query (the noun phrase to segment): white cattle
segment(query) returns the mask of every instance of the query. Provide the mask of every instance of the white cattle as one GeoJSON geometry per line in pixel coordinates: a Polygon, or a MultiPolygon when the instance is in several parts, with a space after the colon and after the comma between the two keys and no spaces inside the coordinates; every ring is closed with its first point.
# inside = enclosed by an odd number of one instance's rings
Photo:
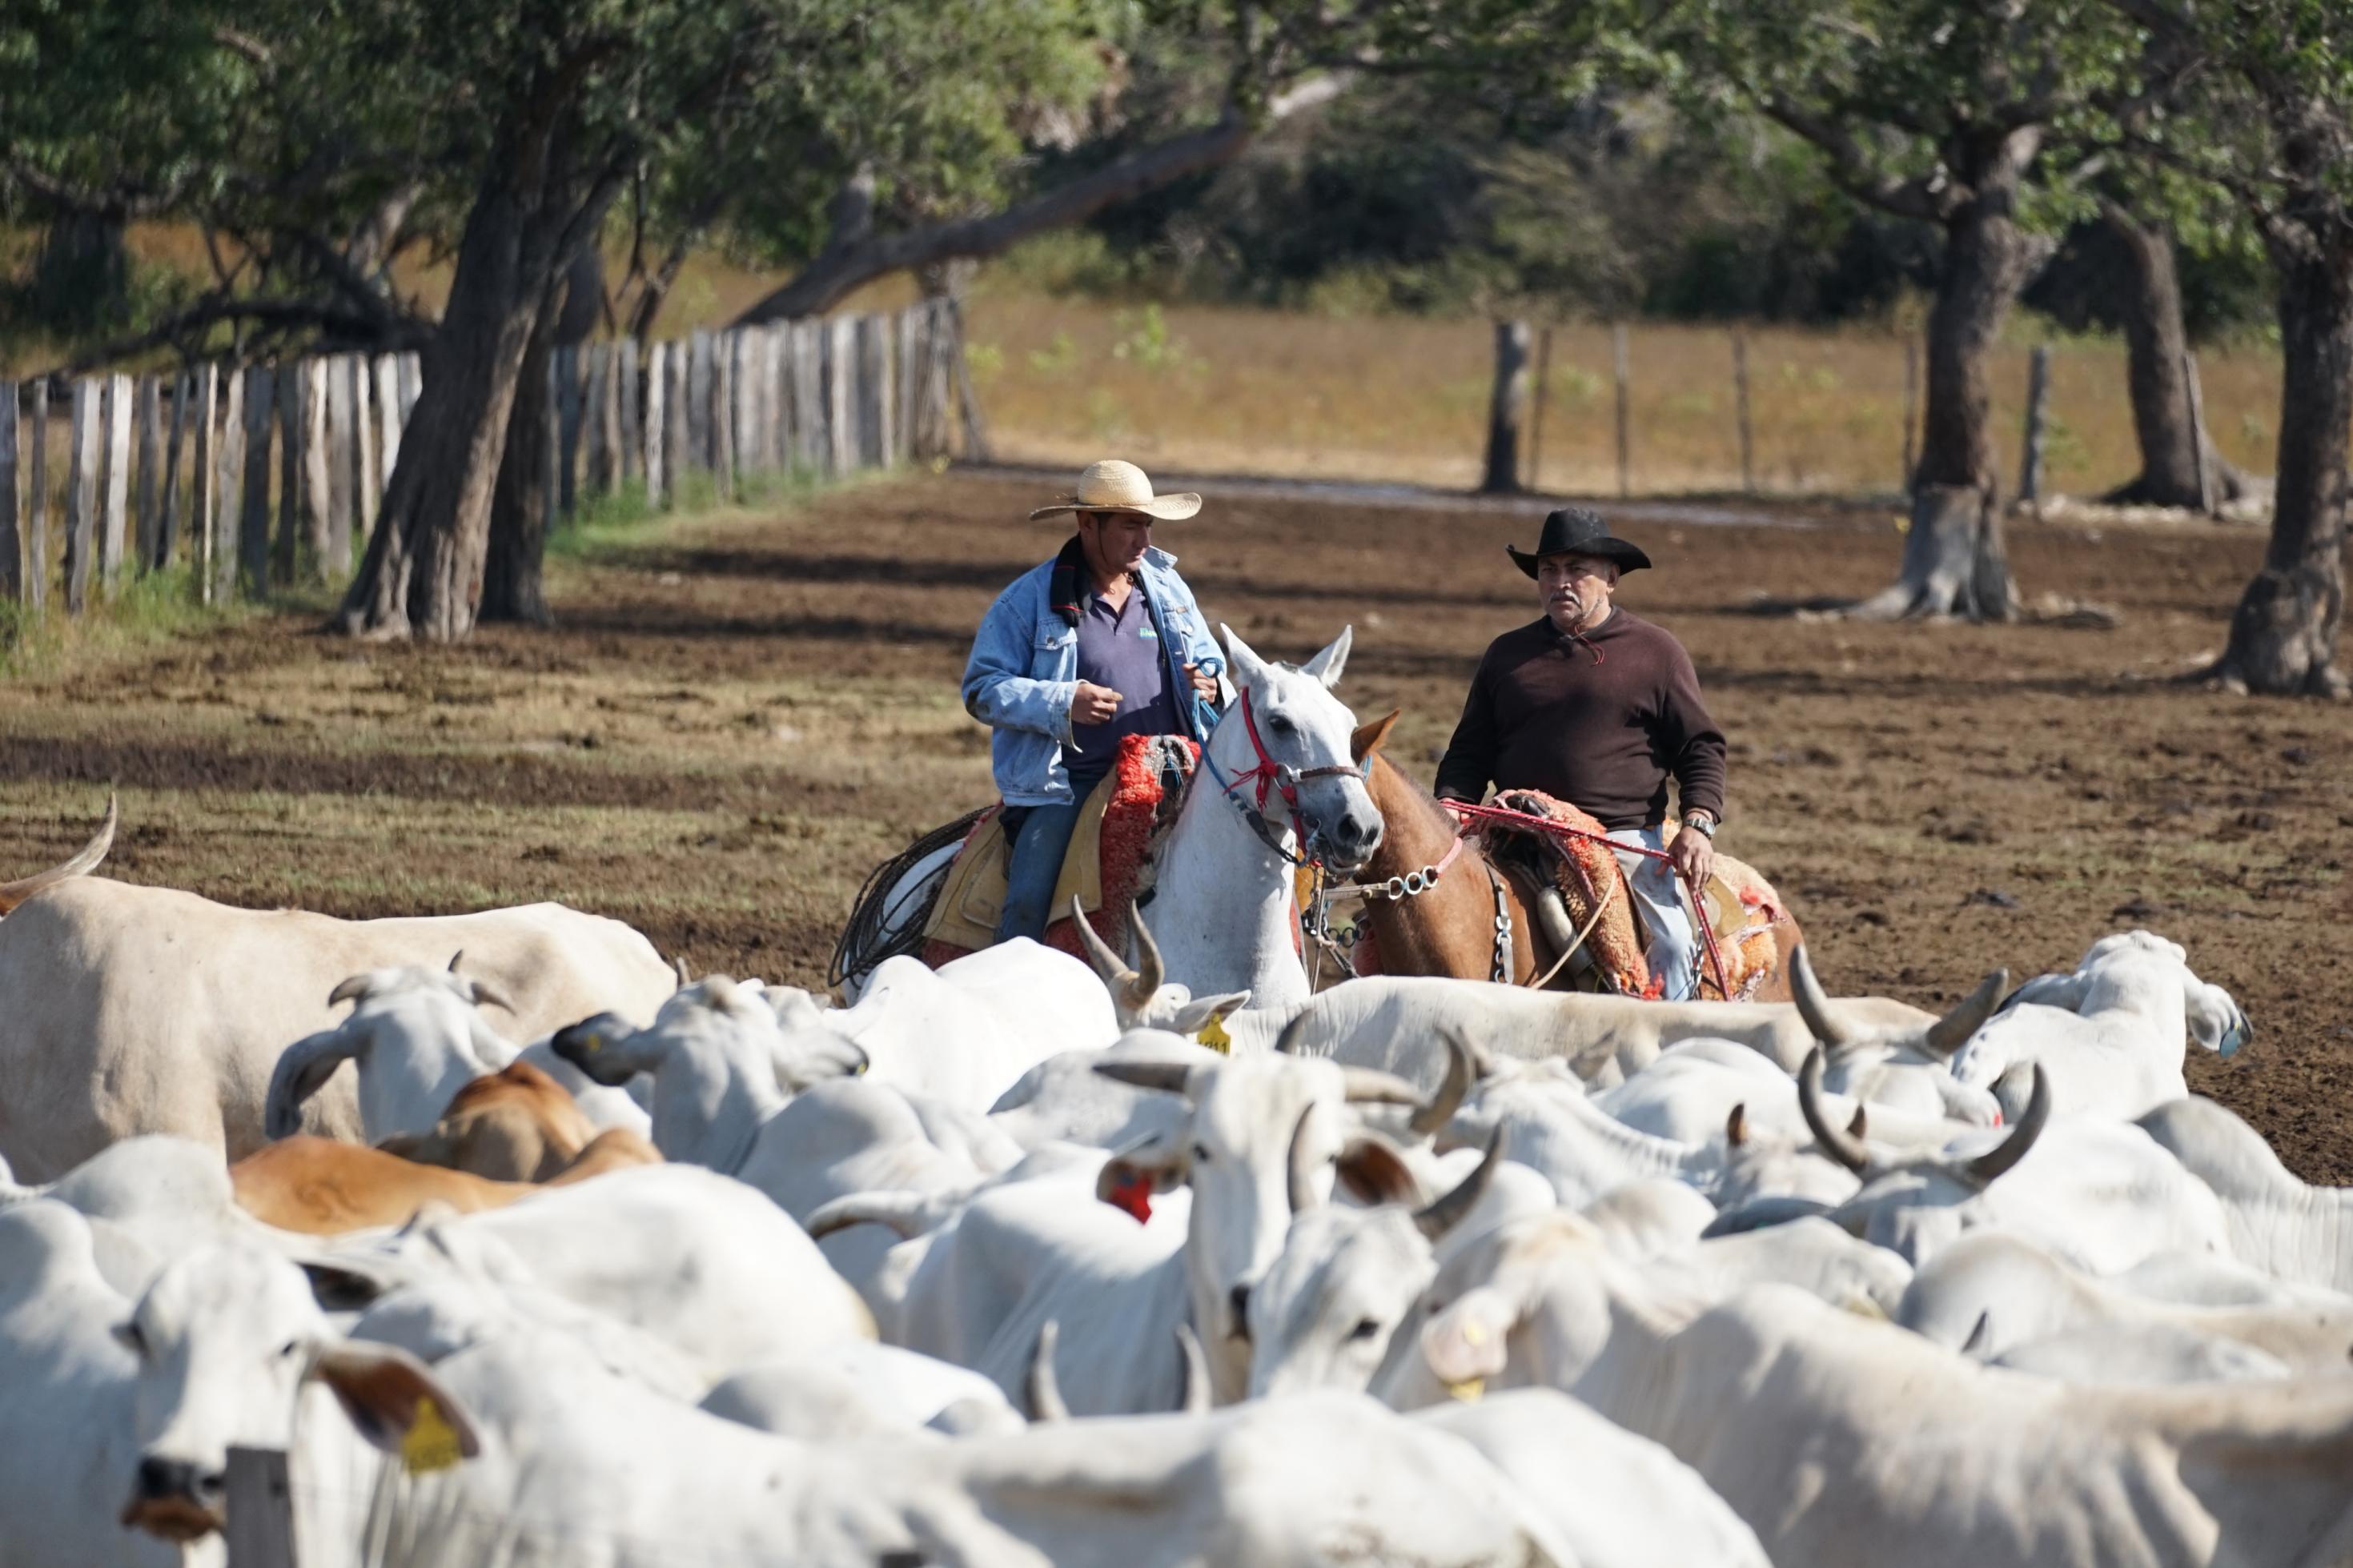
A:
{"type": "MultiPolygon", "coordinates": [[[[1704,1142],[1725,1127],[1735,1108],[1745,1108],[1744,1124],[1747,1134],[1799,1138],[1806,1133],[1792,1077],[1757,1053],[1732,1042],[1693,1039],[1670,1047],[1643,1069],[1615,1087],[1593,1093],[1596,1106],[1641,1131],[1679,1142],[1704,1142]]],[[[1978,1121],[1920,1113],[1868,1099],[1872,1089],[1907,1080],[1899,1076],[1856,1081],[1867,1076],[1850,1072],[1846,1079],[1865,1091],[1860,1095],[1837,1089],[1825,1073],[1825,1108],[1843,1123],[1867,1104],[1871,1137],[1874,1142],[1913,1150],[1936,1149],[1972,1127],[1990,1126],[1998,1118],[1989,1100],[1978,1121]]]]}
{"type": "Polygon", "coordinates": [[[651,1124],[644,1108],[622,1092],[600,1087],[554,1051],[549,1036],[519,1048],[493,1031],[478,1009],[480,1005],[509,1006],[504,994],[475,975],[458,973],[455,957],[448,969],[405,965],[348,977],[329,995],[330,1004],[353,1003],[353,1012],[338,1025],[288,1046],[274,1067],[265,1101],[264,1130],[273,1141],[301,1131],[304,1106],[332,1081],[343,1061],[353,1063],[362,1135],[372,1145],[400,1133],[421,1132],[434,1126],[457,1093],[477,1079],[501,1071],[518,1059],[529,1061],[569,1091],[596,1130],[618,1128],[647,1135],[651,1124]]]}
{"type": "MultiPolygon", "coordinates": [[[[0,892],[0,989],[11,1023],[0,1047],[0,1153],[27,1181],[59,1175],[117,1140],[152,1131],[187,1137],[237,1159],[264,1144],[263,1106],[273,1067],[285,1045],[335,1023],[328,994],[347,976],[386,966],[446,963],[461,950],[472,974],[513,1002],[517,1030],[530,1037],[603,1009],[648,1017],[675,980],[646,938],[624,924],[550,903],[446,917],[347,921],[305,911],[238,910],[180,891],[73,875],[28,896],[0,892]]],[[[338,1085],[313,1104],[307,1130],[353,1141],[361,1131],[353,1094],[338,1085]]]]}
{"type": "MultiPolygon", "coordinates": [[[[124,1481],[134,1462],[134,1359],[110,1333],[129,1311],[130,1300],[101,1274],[95,1259],[90,1226],[76,1211],[60,1203],[32,1200],[0,1214],[0,1568],[178,1568],[179,1551],[153,1538],[125,1531],[118,1523],[124,1481]]],[[[202,1555],[217,1562],[217,1549],[202,1555]]]]}
{"type": "Polygon", "coordinates": [[[1018,1431],[1026,1422],[994,1383],[966,1369],[892,1345],[844,1340],[786,1360],[746,1368],[713,1388],[699,1404],[707,1412],[769,1434],[819,1442],[928,1430],[958,1436],[1018,1431]]]}
{"type": "Polygon", "coordinates": [[[1724,1167],[1723,1146],[1685,1143],[1654,1137],[1626,1125],[1597,1107],[1565,1065],[1556,1062],[1504,1068],[1503,1076],[1483,1080],[1472,1099],[1438,1135],[1439,1148],[1482,1146],[1499,1130],[1505,1135],[1514,1159],[1549,1179],[1562,1205],[1577,1208],[1634,1180],[1667,1176],[1707,1190],[1724,1167]]]}
{"type": "Polygon", "coordinates": [[[1880,1029],[1861,1028],[1822,991],[1802,944],[1790,957],[1790,984],[1795,1005],[1817,1044],[1826,1053],[1823,1087],[1832,1093],[1922,1117],[1948,1119],[1980,1127],[1999,1125],[2004,1118],[2000,1104],[1989,1089],[1959,1081],[1950,1070],[1951,1058],[1996,1010],[2007,983],[2007,971],[1995,971],[1941,1019],[1880,1029]]]}
{"type": "Polygon", "coordinates": [[[1862,1142],[1830,1121],[1820,1106],[1820,1055],[1800,1069],[1799,1098],[1820,1147],[1862,1176],[1861,1189],[1825,1216],[1862,1238],[1895,1251],[1916,1268],[1969,1230],[1995,1226],[2027,1236],[2095,1273],[2117,1273],[2163,1251],[2232,1251],[2222,1211],[2212,1193],[2146,1134],[2132,1126],[2079,1120],[2050,1126],[2050,1093],[2040,1068],[2025,1115],[1991,1147],[1878,1163],[1862,1142]]]}
{"type": "Polygon", "coordinates": [[[2137,1125],[2208,1187],[2218,1199],[2235,1256],[2278,1279],[2353,1294],[2353,1190],[2311,1186],[2289,1173],[2262,1137],[2236,1115],[2211,1100],[2195,1096],[2156,1108],[2139,1119],[2137,1125]]]}
{"type": "Polygon", "coordinates": [[[988,1121],[1024,1148],[1033,1150],[1056,1143],[1076,1143],[1107,1151],[1140,1142],[1154,1135],[1174,1135],[1190,1118],[1181,1100],[1136,1087],[1094,1070],[1096,1063],[1127,1057],[1192,1065],[1207,1065],[1222,1059],[1217,1052],[1164,1030],[1135,1030],[1126,1033],[1106,1051],[1066,1051],[1036,1066],[1007,1091],[991,1110],[988,1121]]]}
{"type": "Polygon", "coordinates": [[[146,1293],[126,1330],[140,1356],[139,1466],[123,1479],[136,1522],[179,1535],[217,1526],[228,1446],[289,1447],[301,1387],[312,1379],[332,1389],[350,1422],[307,1420],[292,1461],[305,1563],[450,1563],[652,1568],[681,1562],[807,1563],[821,1568],[921,1559],[1037,1568],[1051,1563],[1325,1564],[1340,1561],[1416,1562],[1503,1568],[1576,1561],[1546,1518],[1464,1440],[1345,1395],[1263,1404],[1207,1416],[1056,1424],[962,1443],[910,1436],[807,1444],[771,1436],[670,1401],[619,1376],[563,1333],[506,1336],[428,1368],[392,1347],[333,1339],[295,1271],[258,1254],[225,1251],[184,1260],[146,1293]],[[423,1470],[395,1484],[366,1485],[363,1438],[423,1470]]]}
{"type": "Polygon", "coordinates": [[[2241,1341],[2174,1324],[2142,1324],[2132,1327],[2084,1330],[2013,1343],[1988,1360],[1988,1364],[2074,1384],[2120,1386],[2155,1386],[2273,1381],[2293,1375],[2288,1364],[2241,1341]]]}
{"type": "Polygon", "coordinates": [[[1122,1030],[1149,1029],[1190,1037],[1214,1021],[1241,1011],[1249,1002],[1250,993],[1243,991],[1193,997],[1189,986],[1167,980],[1164,960],[1139,908],[1131,902],[1128,920],[1137,960],[1132,968],[1093,929],[1074,894],[1071,919],[1091,962],[1108,990],[1122,1030]]]}
{"type": "Polygon", "coordinates": [[[1385,1390],[1408,1407],[1443,1401],[1447,1390],[1542,1385],[1562,1389],[1675,1453],[1754,1528],[1775,1562],[1843,1564],[1902,1563],[1915,1568],[2094,1568],[2116,1563],[2314,1564],[2341,1561],[2353,1547],[2353,1379],[2180,1389],[2086,1388],[1978,1366],[1905,1331],[1841,1312],[1796,1289],[1761,1285],[1713,1310],[1615,1258],[1576,1215],[1558,1214],[1514,1221],[1469,1240],[1442,1266],[1428,1294],[1436,1310],[1385,1390]]]}
{"type": "Polygon", "coordinates": [[[682,1358],[700,1381],[697,1392],[742,1369],[837,1341],[874,1337],[872,1317],[853,1289],[830,1268],[804,1231],[761,1194],[743,1184],[691,1165],[669,1164],[617,1172],[579,1186],[552,1188],[504,1208],[465,1215],[427,1215],[394,1236],[356,1246],[313,1251],[303,1259],[324,1298],[342,1307],[364,1308],[396,1291],[456,1270],[468,1279],[539,1290],[649,1335],[682,1358]]]}
{"type": "Polygon", "coordinates": [[[2283,1367],[2307,1373],[2341,1374],[2353,1368],[2353,1300],[2309,1292],[2290,1304],[2192,1305],[2152,1300],[2119,1282],[2089,1276],[2024,1237],[1999,1230],[1975,1232],[1943,1250],[1920,1269],[1894,1315],[1895,1321],[1937,1342],[1993,1360],[2027,1342],[2082,1336],[2094,1352],[2102,1337],[2172,1331],[2226,1339],[2251,1347],[2283,1367]]]}
{"type": "MultiPolygon", "coordinates": [[[[1428,1090],[1443,1075],[1444,1059],[1436,1044],[1449,1029],[1482,1042],[1499,1056],[1532,1061],[1563,1059],[1584,1079],[1605,1084],[1639,1070],[1668,1046],[1690,1038],[1728,1039],[1751,1047],[1792,1072],[1814,1040],[1793,1004],[1646,1001],[1635,998],[1531,990],[1485,982],[1428,976],[1373,976],[1329,988],[1295,1008],[1247,1010],[1225,1021],[1237,1053],[1267,1049],[1296,1020],[1298,1052],[1391,1071],[1428,1090]]],[[[1874,1036],[1925,1026],[1935,1016],[1885,998],[1856,998],[1831,1005],[1841,1029],[1874,1036]]]]}
{"type": "Polygon", "coordinates": [[[1965,1083],[2000,1092],[2039,1064],[2051,1078],[2056,1114],[2128,1120],[2189,1094],[2182,1066],[2189,1039],[2228,1055],[2248,1035],[2244,1017],[2228,994],[2190,973],[2181,946],[2137,930],[2106,936],[2093,944],[2073,974],[2030,981],[1954,1057],[1954,1075],[1965,1083]]]}
{"type": "Polygon", "coordinates": [[[238,1207],[230,1177],[215,1149],[180,1138],[142,1135],[114,1143],[50,1184],[18,1186],[0,1161],[0,1210],[46,1198],[65,1205],[85,1217],[97,1268],[111,1287],[127,1296],[135,1296],[168,1261],[189,1251],[234,1240],[287,1250],[309,1247],[311,1239],[272,1231],[238,1207]]]}

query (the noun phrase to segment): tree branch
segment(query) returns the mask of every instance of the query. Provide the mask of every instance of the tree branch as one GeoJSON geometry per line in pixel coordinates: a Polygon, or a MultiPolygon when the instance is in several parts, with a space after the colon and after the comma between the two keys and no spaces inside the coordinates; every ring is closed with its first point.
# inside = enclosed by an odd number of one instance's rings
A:
{"type": "Polygon", "coordinates": [[[269,330],[288,331],[308,329],[338,333],[376,344],[382,351],[397,352],[424,348],[434,333],[431,325],[406,317],[381,320],[311,301],[260,299],[227,300],[216,298],[201,301],[147,331],[102,343],[43,374],[47,376],[76,377],[96,367],[168,345],[186,353],[186,342],[192,335],[225,321],[248,321],[269,330]]]}
{"type": "Polygon", "coordinates": [[[1854,199],[1894,215],[1928,222],[1942,222],[1950,206],[1952,184],[1936,185],[1921,177],[1899,178],[1876,168],[1843,124],[1816,116],[1783,100],[1770,99],[1759,105],[1767,117],[1813,145],[1827,156],[1831,180],[1854,199]]]}

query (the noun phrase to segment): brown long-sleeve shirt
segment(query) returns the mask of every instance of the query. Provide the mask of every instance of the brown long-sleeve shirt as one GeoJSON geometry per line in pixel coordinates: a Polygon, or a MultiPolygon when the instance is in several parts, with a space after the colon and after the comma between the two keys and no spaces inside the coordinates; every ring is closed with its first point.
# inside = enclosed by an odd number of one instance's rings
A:
{"type": "Polygon", "coordinates": [[[1544,617],[1494,639],[1477,668],[1460,721],[1438,770],[1436,794],[1476,803],[1491,781],[1499,788],[1533,788],[1574,804],[1614,831],[1656,825],[1665,813],[1669,775],[1677,782],[1683,809],[1703,808],[1723,819],[1725,741],[1704,710],[1690,657],[1670,633],[1617,606],[1590,636],[1567,637],[1544,617]]]}

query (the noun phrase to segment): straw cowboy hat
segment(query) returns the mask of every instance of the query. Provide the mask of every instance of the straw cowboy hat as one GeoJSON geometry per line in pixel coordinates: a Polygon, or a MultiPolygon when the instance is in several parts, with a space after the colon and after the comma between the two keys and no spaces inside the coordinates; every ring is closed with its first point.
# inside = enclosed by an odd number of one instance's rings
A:
{"type": "Polygon", "coordinates": [[[1625,573],[1652,565],[1647,554],[1634,543],[1611,536],[1609,526],[1599,514],[1581,506],[1556,510],[1546,518],[1536,549],[1525,553],[1506,543],[1506,552],[1529,578],[1536,578],[1541,558],[1559,554],[1581,554],[1609,561],[1625,573]]]}
{"type": "Polygon", "coordinates": [[[1110,511],[1135,513],[1159,521],[1177,521],[1194,516],[1202,505],[1200,495],[1187,492],[1155,496],[1146,475],[1134,465],[1113,458],[1092,463],[1080,476],[1072,497],[1035,510],[1029,515],[1033,520],[1061,512],[1110,511]]]}

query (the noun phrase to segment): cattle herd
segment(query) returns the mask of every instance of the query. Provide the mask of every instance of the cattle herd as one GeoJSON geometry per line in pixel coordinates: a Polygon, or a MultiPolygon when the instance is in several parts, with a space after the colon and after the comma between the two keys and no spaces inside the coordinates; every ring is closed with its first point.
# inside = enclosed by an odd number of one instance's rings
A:
{"type": "Polygon", "coordinates": [[[68,865],[0,888],[0,1568],[223,1562],[252,1507],[282,1508],[301,1568],[331,1563],[1762,1565],[2353,1563],[2353,1195],[2298,1182],[2243,1121],[2185,1089],[2187,1050],[2234,1051],[2249,1031],[2238,1004],[2151,932],[2105,937],[2070,974],[1988,983],[1941,1018],[1883,998],[1828,998],[1800,960],[1792,1005],[1639,1003],[1425,977],[1355,980],[1296,1003],[1219,1016],[1166,974],[1147,937],[1087,963],[1023,941],[933,969],[893,958],[847,998],[670,969],[637,931],[554,905],[385,922],[242,910],[94,876],[109,829],[68,865]],[[285,1456],[282,1497],[231,1486],[251,1450],[285,1456]]]}

